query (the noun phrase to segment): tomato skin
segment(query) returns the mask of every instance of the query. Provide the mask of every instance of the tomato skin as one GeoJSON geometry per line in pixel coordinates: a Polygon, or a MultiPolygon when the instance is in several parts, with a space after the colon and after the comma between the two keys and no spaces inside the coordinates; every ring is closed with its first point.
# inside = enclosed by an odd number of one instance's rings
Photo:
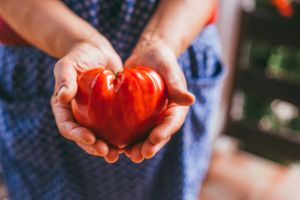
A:
{"type": "Polygon", "coordinates": [[[78,90],[75,98],[72,102],[72,109],[74,116],[78,123],[92,130],[95,134],[97,138],[104,140],[113,146],[121,149],[127,145],[135,143],[147,137],[152,129],[161,121],[163,117],[168,104],[167,91],[161,77],[152,69],[145,67],[138,67],[134,68],[126,68],[121,72],[116,75],[110,70],[101,68],[93,69],[85,72],[78,77],[78,90]]]}

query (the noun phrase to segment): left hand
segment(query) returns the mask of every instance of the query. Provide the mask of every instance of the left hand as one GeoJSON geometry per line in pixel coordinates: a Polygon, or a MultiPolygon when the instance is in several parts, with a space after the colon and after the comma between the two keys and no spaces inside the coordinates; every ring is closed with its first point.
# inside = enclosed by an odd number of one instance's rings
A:
{"type": "Polygon", "coordinates": [[[78,85],[77,84],[77,79],[78,75],[87,70],[98,67],[107,66],[116,73],[123,70],[121,59],[110,44],[106,38],[102,37],[97,41],[97,45],[90,42],[82,42],[77,44],[63,57],[57,62],[54,68],[55,86],[55,90],[51,100],[52,109],[59,132],[67,139],[73,141],[87,153],[94,156],[103,157],[107,163],[113,163],[117,161],[119,156],[119,150],[109,146],[105,141],[96,138],[95,134],[90,130],[78,124],[74,118],[71,108],[71,102],[74,98],[77,92],[78,85]]]}
{"type": "Polygon", "coordinates": [[[138,163],[142,162],[145,158],[150,160],[171,138],[171,136],[179,130],[183,124],[187,114],[189,106],[192,105],[195,99],[193,95],[187,91],[187,86],[185,77],[177,61],[176,54],[165,44],[161,41],[158,40],[154,41],[143,38],[135,48],[132,54],[125,63],[125,67],[145,66],[150,67],[157,71],[163,79],[166,85],[169,97],[169,104],[164,118],[162,122],[152,130],[149,136],[145,141],[126,148],[125,151],[126,156],[130,158],[133,162],[138,163]]]}

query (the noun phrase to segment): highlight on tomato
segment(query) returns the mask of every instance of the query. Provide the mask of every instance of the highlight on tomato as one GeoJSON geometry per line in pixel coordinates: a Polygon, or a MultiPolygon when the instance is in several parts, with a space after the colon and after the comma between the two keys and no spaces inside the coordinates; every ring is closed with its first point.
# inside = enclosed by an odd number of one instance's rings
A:
{"type": "Polygon", "coordinates": [[[72,102],[72,110],[75,118],[79,124],[92,130],[95,134],[97,138],[102,139],[112,146],[122,149],[127,145],[135,143],[146,138],[154,127],[162,121],[168,103],[167,90],[162,79],[157,72],[150,68],[146,67],[136,67],[134,68],[126,68],[121,72],[114,74],[111,70],[103,68],[97,68],[81,73],[78,78],[78,90],[75,98],[72,102]]]}

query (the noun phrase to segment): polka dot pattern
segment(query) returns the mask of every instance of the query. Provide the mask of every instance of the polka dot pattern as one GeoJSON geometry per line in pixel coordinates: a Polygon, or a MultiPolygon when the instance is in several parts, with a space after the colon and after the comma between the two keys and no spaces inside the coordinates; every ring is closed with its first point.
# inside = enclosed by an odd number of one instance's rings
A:
{"type": "MultiPolygon", "coordinates": [[[[140,164],[134,164],[123,155],[116,164],[107,164],[103,159],[90,156],[85,153],[72,142],[68,141],[61,137],[56,127],[50,105],[50,99],[54,86],[53,69],[56,60],[33,47],[24,47],[0,45],[0,138],[1,162],[11,200],[30,200],[34,199],[45,200],[95,200],[101,199],[110,200],[192,200],[196,199],[201,182],[206,172],[210,155],[210,141],[208,124],[216,101],[218,97],[218,82],[222,69],[219,57],[219,51],[216,28],[210,24],[178,60],[187,78],[189,89],[197,97],[197,101],[191,108],[184,125],[178,133],[174,135],[172,139],[153,159],[147,160],[140,164]]],[[[157,6],[158,0],[139,0],[64,0],[65,4],[76,13],[91,24],[109,39],[124,61],[128,56],[136,43],[141,32],[157,6]]]]}

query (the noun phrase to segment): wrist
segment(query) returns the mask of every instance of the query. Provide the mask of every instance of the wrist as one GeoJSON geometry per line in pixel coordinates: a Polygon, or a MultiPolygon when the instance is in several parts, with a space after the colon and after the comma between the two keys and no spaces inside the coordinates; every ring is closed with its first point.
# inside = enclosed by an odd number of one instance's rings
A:
{"type": "Polygon", "coordinates": [[[165,37],[164,36],[164,35],[155,30],[145,30],[140,37],[137,46],[138,50],[140,48],[148,47],[150,46],[159,48],[161,50],[167,50],[173,53],[177,57],[180,55],[181,51],[181,46],[174,40],[170,37],[169,38],[165,37]]]}
{"type": "Polygon", "coordinates": [[[83,45],[84,46],[92,46],[92,47],[100,49],[101,48],[111,48],[111,45],[109,41],[103,36],[100,33],[97,32],[89,34],[82,38],[78,38],[74,40],[72,47],[72,49],[83,45]]]}
{"type": "Polygon", "coordinates": [[[83,51],[87,49],[92,49],[99,50],[103,53],[107,51],[109,51],[113,49],[113,48],[108,40],[103,36],[99,33],[98,32],[85,36],[87,37],[79,38],[75,38],[72,43],[68,49],[67,54],[71,53],[69,52],[80,50],[78,51],[83,51]]]}

